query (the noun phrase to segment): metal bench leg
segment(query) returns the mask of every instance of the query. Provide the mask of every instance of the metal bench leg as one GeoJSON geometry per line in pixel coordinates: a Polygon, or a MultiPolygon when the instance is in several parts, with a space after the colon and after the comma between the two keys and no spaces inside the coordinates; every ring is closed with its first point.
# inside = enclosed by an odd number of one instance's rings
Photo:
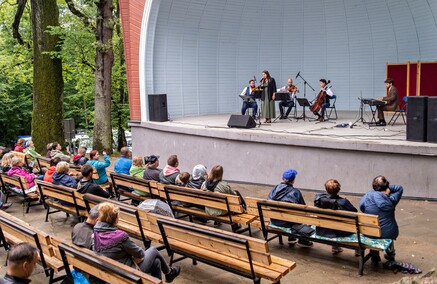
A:
{"type": "Polygon", "coordinates": [[[49,214],[50,208],[50,206],[47,206],[47,210],[46,215],[45,222],[48,222],[48,217],[50,213],[49,214]]]}
{"type": "Polygon", "coordinates": [[[281,245],[283,245],[283,242],[282,235],[278,235],[279,243],[281,245]]]}
{"type": "Polygon", "coordinates": [[[31,201],[27,201],[27,202],[26,214],[29,213],[30,208],[31,204],[31,201]]]}
{"type": "Polygon", "coordinates": [[[261,283],[261,279],[258,277],[257,277],[253,279],[254,284],[260,284],[261,283]]]}

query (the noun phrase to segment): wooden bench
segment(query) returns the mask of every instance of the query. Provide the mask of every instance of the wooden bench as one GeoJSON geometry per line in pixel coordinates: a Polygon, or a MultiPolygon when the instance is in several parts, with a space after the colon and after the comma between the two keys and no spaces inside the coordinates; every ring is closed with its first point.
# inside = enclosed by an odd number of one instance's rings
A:
{"type": "Polygon", "coordinates": [[[39,262],[43,268],[46,275],[49,279],[49,283],[53,283],[62,280],[63,276],[54,278],[54,273],[60,273],[64,268],[63,262],[55,256],[54,248],[49,235],[34,228],[20,219],[13,216],[2,211],[0,211],[0,232],[1,246],[7,250],[11,244],[12,245],[23,242],[27,242],[32,244],[39,250],[39,262]]]}
{"type": "Polygon", "coordinates": [[[114,189],[119,200],[124,201],[132,199],[138,201],[143,201],[147,199],[159,197],[153,194],[150,187],[149,182],[142,178],[134,177],[124,174],[112,172],[111,171],[110,176],[114,189]],[[148,196],[141,196],[133,192],[124,188],[131,188],[143,192],[148,196]],[[121,200],[121,196],[127,197],[125,199],[121,200]]]}
{"type": "Polygon", "coordinates": [[[278,236],[280,244],[282,244],[282,235],[295,237],[321,243],[352,249],[360,251],[359,271],[359,275],[363,275],[364,264],[376,251],[382,251],[382,249],[366,245],[362,242],[363,234],[370,237],[379,238],[381,235],[378,216],[360,213],[338,210],[323,209],[311,206],[266,200],[257,201],[260,222],[265,240],[270,241],[278,236]],[[294,223],[311,225],[318,227],[337,230],[353,234],[355,233],[357,237],[357,242],[340,242],[326,238],[318,238],[314,235],[307,237],[291,232],[286,232],[283,230],[269,226],[267,219],[272,219],[294,223]],[[269,233],[275,234],[272,238],[268,238],[269,233]],[[369,254],[365,255],[365,249],[369,249],[369,254]]]}
{"type": "Polygon", "coordinates": [[[123,264],[104,256],[101,256],[88,249],[78,247],[70,244],[63,243],[58,245],[66,271],[67,276],[71,279],[73,279],[70,266],[73,266],[74,268],[100,279],[108,283],[127,284],[149,284],[147,283],[155,284],[162,283],[162,281],[147,274],[123,264]]]}
{"type": "Polygon", "coordinates": [[[176,213],[186,214],[178,218],[182,218],[188,216],[191,222],[193,216],[212,220],[227,223],[231,225],[238,224],[246,226],[247,227],[242,229],[232,226],[232,231],[240,233],[248,231],[251,236],[251,232],[250,225],[255,218],[256,217],[245,213],[241,199],[235,195],[224,194],[176,186],[170,185],[165,185],[164,188],[167,201],[176,217],[176,213]],[[221,216],[212,216],[206,213],[204,209],[190,207],[191,205],[196,206],[205,206],[230,212],[228,214],[221,216]],[[174,203],[176,200],[178,203],[174,203]],[[180,205],[174,205],[179,203],[180,205]]]}
{"type": "Polygon", "coordinates": [[[150,222],[148,219],[147,211],[143,210],[131,205],[117,201],[100,197],[95,195],[89,194],[83,195],[83,199],[86,205],[88,212],[93,207],[98,204],[104,202],[109,202],[116,205],[120,208],[119,216],[119,220],[117,226],[120,229],[126,232],[131,236],[142,241],[146,249],[151,245],[151,241],[162,243],[162,238],[159,232],[153,231],[152,232],[150,222]]]}
{"type": "Polygon", "coordinates": [[[42,169],[45,168],[47,168],[47,170],[50,166],[50,162],[51,160],[52,159],[41,156],[37,156],[36,159],[37,164],[39,169],[40,169],[40,174],[44,174],[43,173],[42,169]]]}
{"type": "Polygon", "coordinates": [[[27,154],[20,152],[12,151],[14,157],[19,157],[22,161],[23,164],[26,168],[31,169],[33,168],[31,158],[29,154],[27,154]]]}
{"type": "Polygon", "coordinates": [[[295,262],[277,257],[273,256],[269,253],[269,249],[267,241],[204,226],[149,213],[149,217],[153,225],[158,227],[162,235],[166,249],[170,257],[170,265],[186,258],[192,258],[194,266],[198,260],[199,261],[230,272],[252,279],[254,283],[260,283],[261,278],[267,279],[277,283],[290,271],[295,268],[295,262]],[[183,255],[175,260],[175,254],[183,255]]]}
{"type": "Polygon", "coordinates": [[[85,203],[81,197],[81,194],[75,190],[75,189],[42,181],[38,181],[37,184],[40,193],[41,199],[47,211],[46,213],[45,222],[47,222],[50,214],[61,212],[65,212],[67,215],[67,217],[71,214],[78,217],[81,220],[88,216],[85,203]],[[72,205],[61,204],[61,202],[67,202],[72,205]],[[56,210],[50,212],[50,208],[55,208],[56,210]]]}
{"type": "Polygon", "coordinates": [[[4,173],[0,173],[0,180],[1,186],[6,195],[5,200],[5,204],[7,202],[9,197],[14,196],[18,196],[24,199],[24,201],[26,204],[26,213],[30,212],[29,211],[30,207],[40,205],[42,204],[36,191],[34,192],[25,192],[29,190],[29,186],[24,177],[14,175],[10,176],[4,173]]]}

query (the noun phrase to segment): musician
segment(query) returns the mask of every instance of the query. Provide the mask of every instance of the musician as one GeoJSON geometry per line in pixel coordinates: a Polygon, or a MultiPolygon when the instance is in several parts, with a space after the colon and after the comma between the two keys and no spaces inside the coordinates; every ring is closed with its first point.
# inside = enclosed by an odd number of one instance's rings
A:
{"type": "Polygon", "coordinates": [[[293,80],[289,77],[287,81],[287,85],[278,90],[281,92],[287,92],[291,95],[289,100],[283,100],[279,103],[280,115],[280,119],[287,119],[289,114],[294,106],[295,105],[294,100],[295,97],[297,92],[299,92],[296,87],[296,86],[293,85],[293,80]],[[285,114],[284,116],[284,111],[287,106],[287,110],[285,114]]]}
{"type": "Polygon", "coordinates": [[[255,82],[254,80],[250,80],[249,82],[249,86],[244,88],[240,95],[240,97],[245,96],[247,96],[254,100],[251,102],[247,101],[243,101],[243,103],[241,111],[242,115],[245,115],[246,111],[248,108],[252,108],[253,109],[252,116],[255,120],[256,119],[257,109],[258,111],[258,106],[255,100],[254,93],[254,92],[256,89],[255,82]]]}
{"type": "Polygon", "coordinates": [[[265,119],[264,123],[271,123],[271,119],[275,117],[276,116],[275,111],[275,102],[273,98],[273,96],[276,91],[276,83],[274,78],[272,78],[267,70],[262,71],[262,78],[260,84],[260,88],[263,90],[262,93],[261,99],[263,103],[262,106],[261,112],[261,116],[265,119]]]}
{"type": "Polygon", "coordinates": [[[330,99],[334,99],[334,95],[332,91],[328,86],[327,88],[327,83],[328,83],[326,79],[321,79],[319,80],[320,84],[320,88],[321,86],[320,92],[325,92],[325,98],[321,106],[320,113],[320,115],[318,112],[314,112],[314,116],[315,114],[318,118],[317,121],[322,122],[324,121],[324,116],[326,108],[330,106],[330,99]]]}
{"type": "Polygon", "coordinates": [[[379,98],[376,100],[385,101],[386,103],[385,105],[377,106],[378,116],[379,121],[375,124],[378,126],[386,126],[386,122],[384,116],[384,111],[394,111],[399,110],[398,94],[398,90],[397,89],[394,85],[394,80],[391,78],[387,78],[387,80],[385,80],[386,87],[388,90],[388,96],[387,96],[383,98],[379,98]]]}

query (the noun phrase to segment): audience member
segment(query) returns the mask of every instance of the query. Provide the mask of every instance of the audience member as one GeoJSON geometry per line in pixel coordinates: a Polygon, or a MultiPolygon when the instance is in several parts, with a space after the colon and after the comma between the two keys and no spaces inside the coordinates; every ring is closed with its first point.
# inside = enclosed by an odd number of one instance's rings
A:
{"type": "Polygon", "coordinates": [[[105,202],[100,204],[98,208],[99,212],[99,220],[94,227],[94,237],[93,250],[100,254],[120,262],[134,268],[138,266],[142,272],[151,274],[155,278],[162,279],[161,270],[166,276],[166,282],[171,283],[180,273],[180,266],[170,267],[163,257],[155,247],[151,247],[145,250],[138,246],[129,236],[126,232],[119,230],[116,226],[118,222],[119,208],[114,204],[105,202]]]}
{"type": "Polygon", "coordinates": [[[164,168],[159,174],[160,182],[164,184],[175,184],[176,177],[179,175],[180,171],[177,167],[178,167],[179,163],[177,155],[172,155],[167,159],[167,164],[164,168]]]}
{"type": "Polygon", "coordinates": [[[36,161],[36,157],[40,156],[40,154],[36,152],[35,147],[33,141],[30,140],[26,142],[26,147],[23,152],[26,154],[28,154],[30,157],[32,162],[34,162],[36,161]]]}
{"type": "Polygon", "coordinates": [[[62,160],[60,161],[70,162],[70,158],[71,159],[69,155],[66,155],[61,152],[62,148],[62,145],[56,142],[55,141],[52,145],[50,156],[51,159],[58,157],[62,160]]]}
{"type": "Polygon", "coordinates": [[[50,160],[50,167],[49,167],[44,175],[43,181],[44,179],[44,181],[52,183],[53,181],[52,175],[56,172],[56,168],[57,164],[61,161],[59,157],[57,157],[50,160]]]}
{"type": "Polygon", "coordinates": [[[12,165],[12,159],[14,156],[12,152],[7,152],[9,153],[4,154],[2,160],[1,159],[1,164],[0,168],[1,172],[6,173],[11,169],[12,165]]]}
{"type": "Polygon", "coordinates": [[[90,160],[87,161],[87,164],[89,164],[95,168],[97,172],[98,176],[98,179],[93,179],[96,184],[104,184],[108,182],[108,177],[106,172],[106,168],[110,166],[110,158],[106,151],[103,151],[104,159],[103,163],[99,161],[99,152],[96,150],[92,150],[90,154],[90,160]]]}
{"type": "Polygon", "coordinates": [[[7,271],[5,277],[2,279],[0,279],[0,284],[19,284],[30,283],[31,281],[29,278],[36,266],[38,259],[38,251],[36,247],[29,243],[23,242],[12,246],[8,251],[7,256],[7,271]]]}
{"type": "Polygon", "coordinates": [[[79,147],[78,152],[78,154],[75,154],[73,157],[73,164],[77,166],[81,166],[86,164],[88,160],[88,158],[86,158],[86,154],[87,148],[85,147],[79,147]]]}
{"type": "MultiPolygon", "coordinates": [[[[358,211],[347,199],[343,198],[338,195],[341,189],[341,185],[336,179],[330,179],[325,182],[325,187],[326,193],[317,193],[315,197],[314,205],[320,208],[336,210],[342,210],[354,212],[358,211]]],[[[316,234],[325,237],[330,238],[343,237],[351,235],[351,233],[347,232],[324,228],[318,227],[316,229],[316,234]]],[[[336,246],[332,246],[332,253],[336,255],[337,254],[343,251],[340,247],[336,246]]]]}
{"type": "Polygon", "coordinates": [[[93,182],[92,178],[93,172],[93,168],[90,164],[86,164],[82,166],[81,170],[82,178],[78,183],[77,187],[77,191],[83,194],[87,193],[92,194],[106,198],[108,198],[110,195],[107,191],[101,188],[100,186],[93,182]]]}
{"type": "Polygon", "coordinates": [[[36,176],[32,173],[30,173],[25,169],[23,167],[23,163],[21,158],[17,157],[13,157],[12,160],[12,167],[7,173],[8,176],[15,175],[21,176],[25,177],[25,179],[29,187],[30,188],[34,186],[35,186],[35,184],[34,180],[36,176]]]}
{"type": "Polygon", "coordinates": [[[187,172],[182,172],[176,177],[175,181],[175,185],[184,187],[187,186],[188,183],[190,179],[190,174],[187,172]]]}
{"type": "Polygon", "coordinates": [[[188,182],[187,187],[191,188],[200,189],[202,185],[205,181],[208,176],[206,167],[203,165],[199,164],[194,167],[192,173],[192,177],[190,181],[188,182]]]}
{"type": "Polygon", "coordinates": [[[129,172],[132,165],[132,160],[130,159],[131,153],[128,147],[122,147],[120,151],[121,155],[121,156],[114,164],[114,172],[129,175],[129,172]]]}
{"type": "MultiPolygon", "coordinates": [[[[140,156],[134,156],[132,160],[132,165],[129,172],[131,176],[141,178],[143,178],[146,167],[143,162],[143,158],[140,156]]],[[[139,195],[142,196],[149,196],[149,194],[143,191],[138,190],[134,189],[134,192],[139,195]]]]}
{"type": "Polygon", "coordinates": [[[89,212],[88,216],[85,222],[79,223],[75,225],[72,231],[71,235],[72,243],[75,245],[89,249],[92,249],[92,243],[93,229],[98,220],[99,215],[98,206],[99,205],[95,205],[89,212]]]}
{"type": "MultiPolygon", "coordinates": [[[[379,217],[379,222],[381,229],[381,239],[389,239],[396,240],[399,234],[399,231],[395,216],[395,209],[401,198],[403,193],[403,187],[399,185],[390,185],[389,181],[383,176],[376,176],[372,183],[373,190],[366,193],[360,201],[360,210],[364,213],[378,215],[379,217]]],[[[395,256],[394,241],[386,251],[385,259],[389,260],[395,260],[395,256]]],[[[377,264],[380,260],[379,254],[372,256],[372,262],[377,264]]]]}
{"type": "MultiPolygon", "coordinates": [[[[305,202],[301,193],[299,189],[294,188],[294,183],[297,171],[293,169],[289,169],[284,172],[282,176],[282,182],[279,184],[273,187],[268,196],[268,200],[271,200],[305,205],[305,202]]],[[[291,228],[296,231],[301,232],[305,234],[310,234],[309,226],[294,223],[290,222],[272,219],[271,223],[276,226],[288,228],[291,228]]],[[[299,239],[299,241],[292,237],[288,237],[288,243],[293,246],[297,242],[299,246],[305,247],[309,247],[313,245],[313,242],[303,239],[299,239]]]]}
{"type": "Polygon", "coordinates": [[[64,161],[60,161],[57,165],[56,167],[56,171],[52,176],[52,183],[56,185],[60,185],[72,188],[76,188],[77,187],[77,183],[75,178],[69,175],[70,168],[68,163],[64,161]]]}
{"type": "Polygon", "coordinates": [[[145,157],[146,169],[144,173],[143,178],[147,180],[160,181],[160,177],[161,169],[157,168],[159,167],[159,157],[161,156],[152,155],[151,156],[145,157]]]}
{"type": "Polygon", "coordinates": [[[54,143],[48,143],[46,146],[47,151],[45,157],[51,159],[51,151],[53,144],[54,143]]]}
{"type": "Polygon", "coordinates": [[[20,137],[17,141],[17,142],[14,147],[14,151],[17,152],[23,152],[24,150],[24,144],[25,140],[21,138],[20,137]]]}

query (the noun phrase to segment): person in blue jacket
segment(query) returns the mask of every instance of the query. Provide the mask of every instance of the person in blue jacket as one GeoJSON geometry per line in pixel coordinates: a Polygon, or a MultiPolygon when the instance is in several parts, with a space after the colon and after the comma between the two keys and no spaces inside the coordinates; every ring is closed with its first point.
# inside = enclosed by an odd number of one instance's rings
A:
{"type": "Polygon", "coordinates": [[[122,147],[120,151],[121,157],[115,162],[114,167],[114,172],[129,175],[130,173],[130,169],[132,165],[132,160],[130,159],[131,153],[128,147],[122,147]]]}
{"type": "Polygon", "coordinates": [[[97,171],[97,173],[99,177],[98,179],[93,179],[93,181],[97,184],[104,184],[108,182],[108,177],[106,172],[106,168],[110,166],[110,160],[109,155],[105,152],[107,151],[103,151],[104,158],[103,162],[99,161],[99,152],[96,150],[92,150],[90,154],[90,160],[86,163],[92,165],[97,171]]]}
{"type": "Polygon", "coordinates": [[[56,166],[56,172],[53,174],[52,179],[52,183],[56,185],[60,185],[76,189],[77,185],[77,182],[75,178],[69,175],[70,168],[68,163],[64,161],[60,161],[56,166]]]}
{"type": "MultiPolygon", "coordinates": [[[[373,190],[366,193],[360,201],[360,210],[364,213],[378,215],[379,217],[379,222],[381,229],[381,238],[394,240],[399,236],[399,231],[395,216],[395,208],[402,196],[403,192],[403,187],[399,185],[390,185],[389,181],[383,176],[378,176],[374,178],[372,185],[373,190]]],[[[389,260],[394,260],[395,252],[393,242],[386,252],[385,258],[389,260]]],[[[372,256],[372,262],[376,263],[380,261],[379,255],[372,256]]]]}

